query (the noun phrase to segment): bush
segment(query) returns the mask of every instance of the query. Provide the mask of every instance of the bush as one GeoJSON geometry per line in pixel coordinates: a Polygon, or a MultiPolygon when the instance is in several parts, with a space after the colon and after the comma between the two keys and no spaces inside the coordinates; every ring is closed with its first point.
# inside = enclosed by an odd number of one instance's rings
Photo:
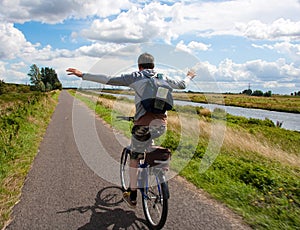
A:
{"type": "Polygon", "coordinates": [[[201,109],[200,108],[199,115],[206,117],[211,117],[211,111],[209,109],[205,108],[201,109]]]}
{"type": "Polygon", "coordinates": [[[227,122],[228,122],[232,124],[237,124],[241,126],[247,127],[251,126],[249,127],[260,125],[258,126],[275,127],[275,125],[273,121],[267,118],[266,118],[263,120],[255,118],[248,118],[239,116],[235,116],[230,114],[227,114],[226,119],[227,117],[227,122]]]}
{"type": "Polygon", "coordinates": [[[268,189],[275,185],[275,182],[271,175],[270,171],[258,166],[253,166],[247,165],[247,167],[242,169],[239,176],[239,179],[243,181],[244,183],[249,184],[255,187],[260,190],[268,189]]]}
{"type": "Polygon", "coordinates": [[[5,83],[5,82],[0,80],[0,95],[6,94],[9,93],[26,93],[30,92],[30,86],[19,84],[5,83]]]}
{"type": "Polygon", "coordinates": [[[265,92],[263,96],[267,97],[271,97],[272,96],[272,92],[270,91],[266,91],[268,92],[265,92]]]}
{"type": "Polygon", "coordinates": [[[252,90],[250,89],[245,89],[247,90],[243,90],[242,94],[245,94],[250,96],[252,94],[252,90]]]}
{"type": "Polygon", "coordinates": [[[263,92],[260,90],[255,90],[252,94],[252,96],[263,96],[263,92]]]}
{"type": "Polygon", "coordinates": [[[115,100],[118,98],[112,95],[106,94],[101,94],[100,93],[99,98],[100,96],[107,99],[115,100]]]}

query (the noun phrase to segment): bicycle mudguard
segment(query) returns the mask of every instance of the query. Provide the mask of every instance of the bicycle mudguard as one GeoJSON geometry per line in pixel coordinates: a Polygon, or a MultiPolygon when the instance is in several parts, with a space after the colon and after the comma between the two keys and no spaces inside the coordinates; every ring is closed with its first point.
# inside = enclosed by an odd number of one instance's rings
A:
{"type": "Polygon", "coordinates": [[[169,189],[168,187],[168,183],[165,178],[165,176],[161,170],[157,176],[158,176],[158,181],[161,187],[161,191],[163,192],[163,197],[167,199],[171,198],[170,197],[169,189]]]}
{"type": "Polygon", "coordinates": [[[163,195],[164,198],[169,199],[170,197],[169,188],[168,187],[168,183],[167,182],[163,182],[162,184],[161,182],[161,187],[164,187],[164,189],[162,189],[163,195]]]}
{"type": "Polygon", "coordinates": [[[122,152],[126,152],[130,154],[131,150],[129,146],[128,147],[124,147],[122,152]]]}

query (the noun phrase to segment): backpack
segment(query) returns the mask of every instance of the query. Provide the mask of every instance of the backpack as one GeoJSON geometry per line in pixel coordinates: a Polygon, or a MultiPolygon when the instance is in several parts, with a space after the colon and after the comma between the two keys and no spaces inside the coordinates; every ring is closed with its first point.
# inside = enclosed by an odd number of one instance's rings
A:
{"type": "Polygon", "coordinates": [[[172,110],[173,106],[173,98],[172,93],[173,89],[170,86],[166,81],[162,79],[162,74],[157,74],[156,76],[149,78],[147,82],[143,92],[141,96],[141,103],[144,108],[147,112],[151,112],[155,114],[162,114],[164,113],[168,110],[172,110]]]}

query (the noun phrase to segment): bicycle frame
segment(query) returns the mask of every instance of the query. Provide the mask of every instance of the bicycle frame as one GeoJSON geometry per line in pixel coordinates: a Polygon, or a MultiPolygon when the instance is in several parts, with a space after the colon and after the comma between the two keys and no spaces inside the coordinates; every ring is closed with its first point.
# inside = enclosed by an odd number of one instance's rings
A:
{"type": "MultiPolygon", "coordinates": [[[[138,170],[139,168],[138,177],[138,187],[140,191],[142,196],[145,198],[147,198],[147,193],[149,186],[148,182],[149,170],[152,170],[149,168],[147,163],[139,163],[138,170]],[[145,194],[144,189],[146,189],[146,193],[145,194]],[[146,181],[146,185],[145,183],[146,181]]],[[[156,175],[155,176],[156,181],[155,186],[158,186],[159,195],[160,194],[162,193],[161,184],[162,183],[166,182],[165,181],[164,175],[158,175],[160,174],[156,175]],[[161,176],[162,178],[159,177],[161,176]]],[[[164,197],[166,197],[168,199],[170,195],[169,196],[169,191],[168,188],[164,195],[164,197]]],[[[161,171],[158,173],[163,173],[161,170],[163,169],[156,169],[161,171]]]]}

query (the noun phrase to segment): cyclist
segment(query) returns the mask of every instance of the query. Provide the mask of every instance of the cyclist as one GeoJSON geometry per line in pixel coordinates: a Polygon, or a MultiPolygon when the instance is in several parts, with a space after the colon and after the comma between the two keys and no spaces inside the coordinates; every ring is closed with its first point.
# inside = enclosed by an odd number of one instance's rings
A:
{"type": "MultiPolygon", "coordinates": [[[[74,75],[83,79],[84,80],[94,81],[99,83],[118,86],[127,86],[135,90],[135,104],[136,110],[134,118],[134,125],[132,131],[130,161],[130,169],[129,173],[130,179],[130,187],[128,191],[124,192],[123,197],[124,201],[132,208],[136,207],[137,187],[137,176],[138,160],[142,158],[145,150],[152,144],[152,140],[162,135],[166,131],[167,117],[167,113],[160,114],[156,114],[146,111],[140,103],[143,90],[149,78],[154,77],[156,73],[154,70],[155,65],[154,62],[154,57],[148,53],[143,53],[138,58],[138,71],[120,76],[111,76],[104,74],[96,74],[84,73],[77,69],[73,68],[67,68],[68,75],[74,75]]],[[[195,78],[195,73],[192,71],[188,71],[185,79],[180,81],[164,78],[164,79],[173,89],[185,89],[190,79],[195,78]]]]}

